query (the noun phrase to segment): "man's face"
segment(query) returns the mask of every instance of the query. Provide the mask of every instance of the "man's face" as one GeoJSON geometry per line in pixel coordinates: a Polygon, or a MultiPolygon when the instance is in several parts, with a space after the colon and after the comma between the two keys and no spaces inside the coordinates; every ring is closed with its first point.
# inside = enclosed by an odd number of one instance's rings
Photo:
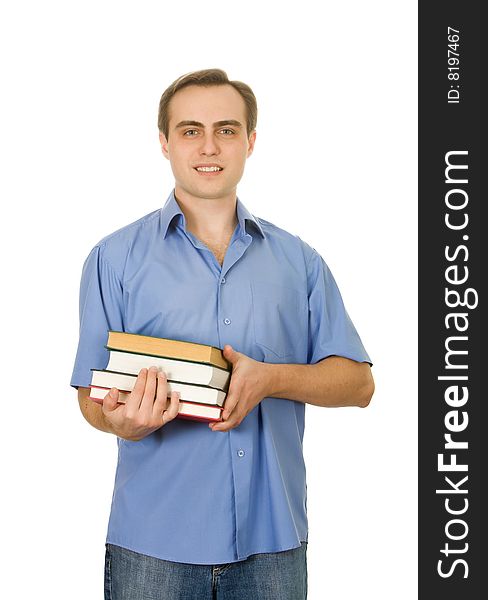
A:
{"type": "Polygon", "coordinates": [[[160,140],[163,153],[170,161],[175,180],[176,194],[180,191],[197,198],[216,199],[235,195],[237,185],[243,174],[246,158],[252,154],[255,140],[255,132],[248,138],[246,130],[246,109],[244,101],[238,92],[230,85],[222,85],[207,87],[191,85],[177,92],[171,100],[169,108],[169,140],[160,132],[160,140]],[[216,166],[219,170],[208,170],[216,166]]]}

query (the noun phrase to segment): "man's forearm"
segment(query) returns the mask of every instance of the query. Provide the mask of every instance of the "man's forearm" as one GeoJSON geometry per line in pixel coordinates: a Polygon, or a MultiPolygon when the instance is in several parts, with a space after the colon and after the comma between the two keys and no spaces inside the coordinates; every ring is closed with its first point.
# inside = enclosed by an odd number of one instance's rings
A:
{"type": "Polygon", "coordinates": [[[88,397],[88,391],[80,394],[78,398],[82,414],[89,424],[101,431],[109,433],[114,433],[113,429],[103,413],[101,405],[95,402],[88,397]]]}
{"type": "Polygon", "coordinates": [[[268,364],[269,370],[269,396],[299,401],[325,407],[335,407],[354,406],[367,407],[374,391],[374,383],[369,364],[356,362],[342,357],[331,356],[313,365],[289,364],[268,364]]]}

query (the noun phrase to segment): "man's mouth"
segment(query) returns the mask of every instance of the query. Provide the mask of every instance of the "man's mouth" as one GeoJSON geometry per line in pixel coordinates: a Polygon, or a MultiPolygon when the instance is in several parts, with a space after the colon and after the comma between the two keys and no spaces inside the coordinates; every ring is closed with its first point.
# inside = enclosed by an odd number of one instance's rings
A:
{"type": "Polygon", "coordinates": [[[218,166],[198,166],[193,168],[199,172],[207,173],[208,172],[218,172],[223,170],[223,168],[218,166]]]}

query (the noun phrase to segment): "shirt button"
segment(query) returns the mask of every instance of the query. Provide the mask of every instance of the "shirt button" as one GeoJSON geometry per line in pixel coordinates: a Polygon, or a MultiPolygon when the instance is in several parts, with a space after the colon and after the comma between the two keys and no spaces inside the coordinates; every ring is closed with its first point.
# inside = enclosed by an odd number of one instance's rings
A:
{"type": "Polygon", "coordinates": [[[226,280],[225,277],[222,277],[221,282],[221,284],[225,284],[226,280]]]}
{"type": "Polygon", "coordinates": [[[231,323],[231,320],[227,318],[225,318],[224,321],[225,324],[228,325],[231,323]]]}
{"type": "Polygon", "coordinates": [[[243,457],[245,455],[245,451],[243,449],[239,449],[237,452],[237,454],[239,457],[243,457]]]}

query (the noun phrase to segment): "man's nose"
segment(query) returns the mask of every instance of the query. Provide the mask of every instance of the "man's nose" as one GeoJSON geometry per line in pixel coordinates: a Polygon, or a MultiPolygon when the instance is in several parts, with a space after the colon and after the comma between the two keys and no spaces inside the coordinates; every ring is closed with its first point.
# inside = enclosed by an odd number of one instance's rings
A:
{"type": "Polygon", "coordinates": [[[218,154],[220,150],[216,139],[213,134],[207,134],[202,137],[202,140],[200,150],[201,154],[209,155],[213,155],[218,154]]]}

